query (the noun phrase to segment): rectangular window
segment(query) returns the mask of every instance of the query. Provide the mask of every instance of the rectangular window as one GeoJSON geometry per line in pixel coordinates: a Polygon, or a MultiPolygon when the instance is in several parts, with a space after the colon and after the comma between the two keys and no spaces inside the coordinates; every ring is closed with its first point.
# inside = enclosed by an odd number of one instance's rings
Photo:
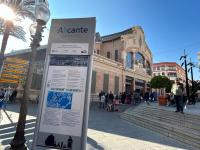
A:
{"type": "Polygon", "coordinates": [[[176,69],[176,67],[170,66],[169,67],[170,72],[171,71],[175,71],[176,69]]]}
{"type": "Polygon", "coordinates": [[[118,50],[115,50],[115,61],[118,61],[118,50]]]}
{"type": "Polygon", "coordinates": [[[159,68],[163,71],[165,70],[165,67],[163,66],[159,68]]]}
{"type": "Polygon", "coordinates": [[[114,94],[118,94],[119,92],[119,77],[117,76],[115,76],[115,80],[114,84],[115,86],[114,90],[114,94]]]}
{"type": "Polygon", "coordinates": [[[104,74],[103,87],[103,91],[105,92],[109,92],[108,85],[109,87],[109,74],[104,74]]]}
{"type": "Polygon", "coordinates": [[[110,58],[110,52],[107,52],[107,58],[110,58]]]}
{"type": "Polygon", "coordinates": [[[157,67],[157,70],[160,70],[160,67],[157,67]]]}
{"type": "Polygon", "coordinates": [[[96,91],[96,71],[92,71],[92,80],[91,89],[91,93],[95,93],[96,91]]]}

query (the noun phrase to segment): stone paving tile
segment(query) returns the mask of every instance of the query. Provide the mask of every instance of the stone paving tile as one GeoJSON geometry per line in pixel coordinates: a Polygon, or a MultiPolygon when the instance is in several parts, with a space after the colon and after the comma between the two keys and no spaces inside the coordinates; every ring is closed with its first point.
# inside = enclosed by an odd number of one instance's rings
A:
{"type": "MultiPolygon", "coordinates": [[[[119,112],[107,112],[104,110],[96,108],[92,108],[90,112],[89,122],[88,137],[87,150],[173,150],[192,149],[179,142],[163,136],[144,128],[135,125],[119,118],[119,112]]],[[[3,121],[0,126],[0,150],[6,149],[9,145],[9,143],[13,136],[15,131],[15,123],[18,119],[19,106],[16,104],[10,104],[8,107],[8,111],[6,111],[14,123],[12,124],[8,119],[6,120],[7,117],[5,116],[3,121]],[[5,126],[8,122],[9,124],[5,126]],[[7,129],[5,128],[10,127],[7,129]]],[[[37,113],[37,108],[38,106],[34,104],[29,104],[29,110],[27,118],[28,126],[29,130],[27,130],[26,134],[26,138],[28,142],[28,147],[31,147],[33,135],[35,124],[35,117],[37,113]]]]}

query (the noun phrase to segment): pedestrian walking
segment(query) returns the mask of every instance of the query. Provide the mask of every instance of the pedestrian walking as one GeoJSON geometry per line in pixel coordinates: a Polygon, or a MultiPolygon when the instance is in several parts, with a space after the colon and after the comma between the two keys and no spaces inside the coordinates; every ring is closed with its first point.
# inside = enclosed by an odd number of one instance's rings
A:
{"type": "Polygon", "coordinates": [[[5,110],[5,106],[6,107],[4,98],[5,92],[2,88],[0,91],[0,96],[1,108],[4,108],[5,110]]]}
{"type": "Polygon", "coordinates": [[[181,86],[182,85],[179,85],[177,90],[176,91],[175,95],[176,105],[176,111],[174,112],[179,112],[184,113],[183,110],[183,105],[184,107],[183,100],[183,90],[181,86]]]}
{"type": "Polygon", "coordinates": [[[6,106],[9,100],[10,94],[10,89],[9,88],[5,91],[4,98],[4,107],[6,110],[6,106]]]}
{"type": "Polygon", "coordinates": [[[144,97],[145,103],[146,101],[149,106],[149,92],[148,91],[144,94],[144,97]]]}
{"type": "Polygon", "coordinates": [[[119,97],[117,94],[114,101],[114,107],[115,111],[119,111],[119,106],[120,102],[119,97]]]}
{"type": "Polygon", "coordinates": [[[99,94],[99,108],[101,108],[102,102],[101,101],[101,97],[103,93],[103,92],[102,90],[99,94]]]}
{"type": "Polygon", "coordinates": [[[12,102],[15,102],[17,94],[17,89],[15,88],[12,93],[9,99],[11,103],[12,102]]]}
{"type": "Polygon", "coordinates": [[[109,100],[112,104],[113,103],[114,97],[113,93],[111,92],[113,91],[110,91],[109,96],[109,100]]]}
{"type": "Polygon", "coordinates": [[[113,99],[114,101],[114,96],[112,92],[111,90],[108,96],[108,100],[107,111],[113,111],[114,110],[114,106],[113,99]]]}
{"type": "MultiPolygon", "coordinates": [[[[101,98],[101,105],[104,110],[105,107],[105,102],[106,98],[104,93],[102,93],[101,98]]],[[[101,107],[100,106],[100,108],[101,108],[101,107]]]]}
{"type": "Polygon", "coordinates": [[[127,93],[123,92],[121,98],[121,103],[124,104],[126,98],[126,94],[127,93]]]}

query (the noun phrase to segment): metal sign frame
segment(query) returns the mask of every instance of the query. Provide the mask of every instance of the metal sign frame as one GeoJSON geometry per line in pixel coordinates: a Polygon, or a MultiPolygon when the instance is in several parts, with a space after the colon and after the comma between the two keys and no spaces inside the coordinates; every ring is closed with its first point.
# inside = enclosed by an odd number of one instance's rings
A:
{"type": "MultiPolygon", "coordinates": [[[[52,43],[88,43],[88,52],[85,53],[87,54],[80,54],[81,56],[86,55],[84,56],[88,56],[88,60],[87,73],[85,91],[84,101],[83,112],[81,135],[80,140],[80,150],[86,150],[87,136],[88,118],[89,114],[89,110],[90,92],[91,84],[92,70],[93,54],[95,37],[96,19],[96,18],[92,17],[94,18],[88,18],[66,19],[53,19],[52,22],[49,38],[48,47],[46,55],[45,66],[45,72],[43,77],[42,90],[41,88],[39,107],[37,121],[36,126],[33,143],[32,149],[35,150],[46,149],[45,147],[37,146],[37,139],[39,135],[39,131],[40,127],[42,110],[45,106],[44,105],[45,97],[45,93],[47,82],[48,71],[50,66],[50,56],[52,56],[51,52],[50,52],[52,47],[52,43]],[[81,30],[77,30],[77,34],[74,29],[73,31],[76,33],[69,33],[66,29],[66,28],[67,27],[72,27],[75,26],[75,28],[79,28],[81,30]],[[63,32],[59,32],[59,27],[64,27],[65,29],[61,31],[63,32]],[[88,33],[86,37],[86,35],[87,31],[88,33]]],[[[80,55],[75,53],[76,57],[80,55]]],[[[74,150],[73,148],[69,150],[74,150]]]]}

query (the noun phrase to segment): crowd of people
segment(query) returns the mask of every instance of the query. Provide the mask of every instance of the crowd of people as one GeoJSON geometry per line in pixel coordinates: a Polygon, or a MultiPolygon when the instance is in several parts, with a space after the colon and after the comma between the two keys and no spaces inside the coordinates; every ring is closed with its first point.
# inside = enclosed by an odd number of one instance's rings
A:
{"type": "Polygon", "coordinates": [[[6,104],[9,102],[14,103],[16,101],[17,93],[17,89],[16,88],[12,88],[8,87],[9,88],[0,88],[0,101],[1,107],[5,106],[3,107],[6,108],[6,104]]]}
{"type": "Polygon", "coordinates": [[[119,111],[119,104],[135,104],[139,103],[143,100],[147,102],[148,103],[150,101],[157,101],[157,94],[156,92],[148,93],[150,92],[143,93],[139,91],[131,92],[125,92],[114,95],[112,91],[111,91],[108,93],[101,91],[99,94],[99,108],[103,108],[107,110],[108,111],[119,111]]]}
{"type": "MultiPolygon", "coordinates": [[[[142,102],[140,101],[145,101],[149,106],[149,102],[152,102],[157,101],[159,94],[155,91],[150,92],[150,89],[148,92],[148,89],[145,93],[135,90],[137,91],[131,92],[125,92],[114,95],[112,91],[111,91],[108,93],[101,91],[99,94],[99,108],[103,108],[107,110],[108,111],[119,111],[119,104],[136,104],[142,102]]],[[[195,104],[195,96],[193,99],[192,95],[190,99],[187,98],[186,93],[182,85],[177,85],[177,86],[174,90],[172,89],[171,93],[167,93],[167,106],[171,106],[176,107],[176,112],[179,112],[184,113],[183,111],[186,106],[186,104],[195,104]]]]}

